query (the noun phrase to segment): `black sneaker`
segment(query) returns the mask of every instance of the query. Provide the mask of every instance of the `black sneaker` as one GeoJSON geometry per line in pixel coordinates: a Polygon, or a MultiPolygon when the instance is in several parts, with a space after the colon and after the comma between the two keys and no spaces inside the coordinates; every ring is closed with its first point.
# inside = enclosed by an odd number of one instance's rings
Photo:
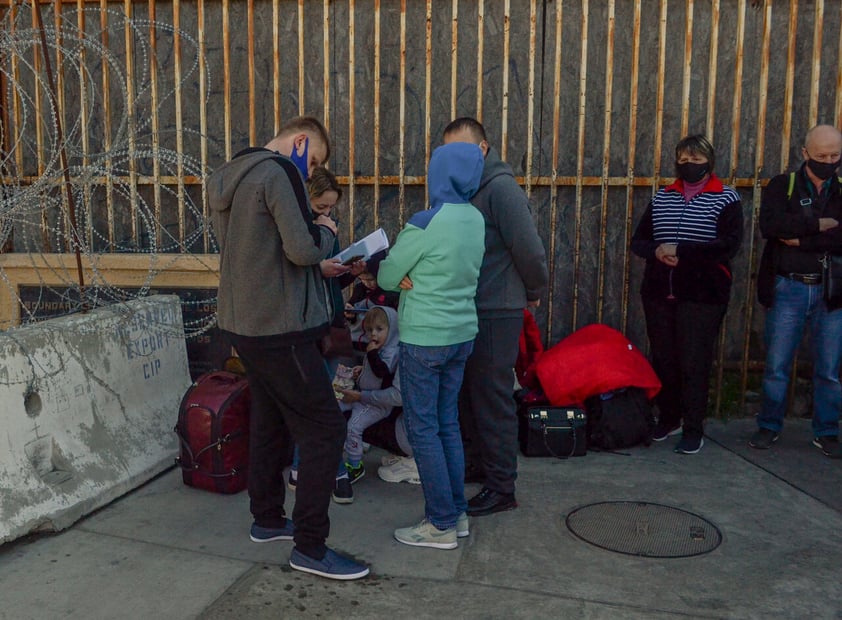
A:
{"type": "Polygon", "coordinates": [[[652,432],[652,440],[656,442],[660,442],[665,440],[669,437],[674,436],[682,432],[682,428],[680,424],[676,425],[663,425],[658,422],[652,432]]]}
{"type": "Polygon", "coordinates": [[[353,503],[354,495],[351,483],[348,477],[344,476],[336,479],[335,489],[332,494],[333,501],[339,504],[348,504],[353,503]]]}
{"type": "Polygon", "coordinates": [[[675,454],[676,453],[689,455],[698,453],[705,443],[701,436],[696,437],[684,434],[674,449],[675,454]]]}
{"type": "Polygon", "coordinates": [[[833,458],[842,458],[842,451],[840,451],[840,444],[837,436],[833,435],[829,436],[823,436],[815,437],[812,443],[821,450],[824,455],[833,458]]]}
{"type": "Polygon", "coordinates": [[[363,463],[361,462],[355,467],[350,464],[351,463],[345,462],[345,467],[348,473],[348,476],[350,480],[350,484],[354,484],[365,476],[365,469],[363,463]]]}
{"type": "Polygon", "coordinates": [[[779,437],[779,433],[766,428],[759,428],[748,442],[749,446],[756,449],[769,449],[773,443],[777,441],[779,437]]]}
{"type": "Polygon", "coordinates": [[[468,516],[482,516],[494,513],[513,509],[518,506],[514,494],[504,494],[484,487],[479,493],[468,501],[468,506],[466,512],[468,516]]]}

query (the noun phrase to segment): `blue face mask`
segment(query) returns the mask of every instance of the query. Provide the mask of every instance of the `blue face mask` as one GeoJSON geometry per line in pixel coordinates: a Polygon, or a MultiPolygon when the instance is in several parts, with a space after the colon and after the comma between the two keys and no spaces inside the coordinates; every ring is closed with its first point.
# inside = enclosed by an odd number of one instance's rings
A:
{"type": "Polygon", "coordinates": [[[290,158],[302,174],[305,181],[308,179],[309,175],[308,157],[309,145],[309,138],[305,138],[304,150],[302,156],[298,156],[296,147],[294,145],[290,157],[290,158]]]}

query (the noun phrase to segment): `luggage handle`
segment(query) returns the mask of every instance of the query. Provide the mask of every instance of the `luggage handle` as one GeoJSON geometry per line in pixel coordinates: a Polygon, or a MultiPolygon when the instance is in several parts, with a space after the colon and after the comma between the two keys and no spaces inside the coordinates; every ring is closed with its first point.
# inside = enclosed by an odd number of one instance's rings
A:
{"type": "Polygon", "coordinates": [[[577,441],[575,427],[572,425],[568,427],[560,426],[551,426],[542,421],[542,434],[545,447],[550,454],[554,457],[563,460],[572,457],[576,450],[577,441]],[[548,430],[557,429],[561,429],[563,428],[570,428],[573,439],[572,443],[572,447],[568,455],[564,456],[559,455],[550,447],[547,436],[548,436],[548,430]]]}
{"type": "Polygon", "coordinates": [[[189,466],[183,463],[180,456],[175,458],[175,463],[182,469],[188,471],[195,471],[203,475],[214,478],[223,478],[236,476],[240,472],[234,467],[230,472],[219,474],[200,470],[197,459],[207,451],[215,447],[220,451],[224,444],[234,440],[243,434],[242,430],[227,434],[217,441],[206,446],[194,455],[189,445],[176,426],[174,430],[181,444],[188,454],[191,462],[193,466],[189,466]]]}

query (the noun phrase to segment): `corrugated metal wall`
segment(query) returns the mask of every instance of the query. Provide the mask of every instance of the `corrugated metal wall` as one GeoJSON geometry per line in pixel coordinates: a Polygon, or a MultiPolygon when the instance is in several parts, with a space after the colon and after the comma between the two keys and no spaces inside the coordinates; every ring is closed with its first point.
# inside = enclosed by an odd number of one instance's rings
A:
{"type": "Polygon", "coordinates": [[[719,355],[745,369],[762,357],[752,279],[761,245],[755,223],[762,184],[772,175],[799,164],[801,138],[813,123],[842,123],[842,3],[822,1],[672,0],[204,0],[160,2],[44,2],[41,6],[56,92],[53,114],[33,3],[7,2],[1,48],[3,153],[1,173],[15,195],[26,196],[38,187],[38,208],[6,200],[4,232],[14,228],[15,251],[73,250],[67,199],[56,188],[62,178],[61,147],[66,149],[79,215],[79,244],[84,251],[215,252],[204,222],[203,175],[244,146],[265,144],[285,119],[304,112],[322,117],[334,141],[330,165],[347,189],[341,212],[344,242],[382,225],[392,237],[409,215],[425,206],[424,169],[445,125],[457,115],[477,116],[485,125],[491,142],[512,165],[528,194],[552,263],[553,284],[537,315],[551,343],[590,321],[606,322],[645,346],[642,312],[636,291],[643,265],[628,252],[629,237],[651,194],[672,175],[673,145],[686,133],[705,132],[717,146],[717,173],[740,190],[749,231],[735,266],[736,284],[719,355]],[[55,137],[59,123],[67,139],[62,145],[55,137]]]}

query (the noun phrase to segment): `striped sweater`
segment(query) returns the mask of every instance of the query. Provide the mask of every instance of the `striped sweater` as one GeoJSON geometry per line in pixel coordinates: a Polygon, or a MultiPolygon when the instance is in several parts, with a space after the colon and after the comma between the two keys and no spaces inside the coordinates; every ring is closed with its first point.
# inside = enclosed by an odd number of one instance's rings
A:
{"type": "Polygon", "coordinates": [[[743,218],[740,197],[734,189],[724,185],[715,175],[711,176],[701,192],[689,201],[684,198],[682,181],[678,180],[657,192],[639,223],[633,237],[631,248],[634,253],[647,260],[640,294],[648,298],[674,298],[680,301],[717,304],[728,304],[732,279],[729,261],[738,251],[743,235],[743,218]],[[661,243],[675,243],[679,264],[675,267],[670,267],[655,258],[655,250],[661,243]]]}

